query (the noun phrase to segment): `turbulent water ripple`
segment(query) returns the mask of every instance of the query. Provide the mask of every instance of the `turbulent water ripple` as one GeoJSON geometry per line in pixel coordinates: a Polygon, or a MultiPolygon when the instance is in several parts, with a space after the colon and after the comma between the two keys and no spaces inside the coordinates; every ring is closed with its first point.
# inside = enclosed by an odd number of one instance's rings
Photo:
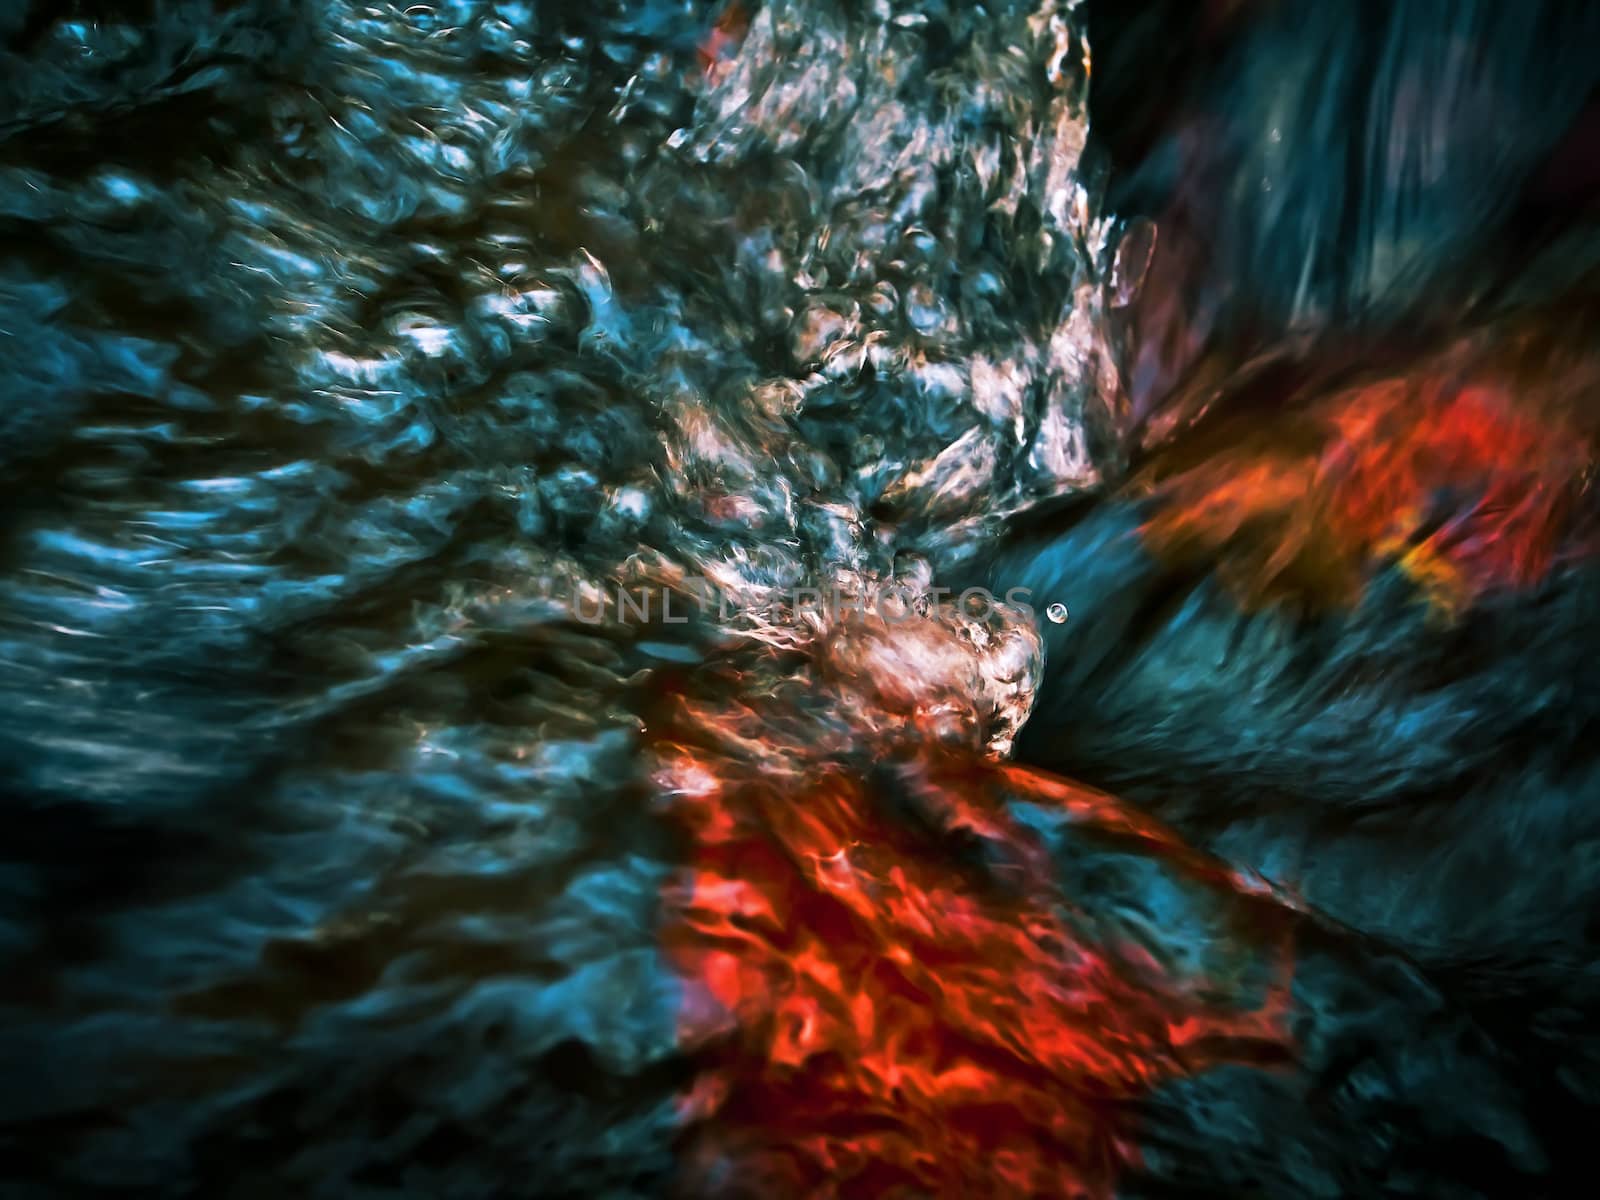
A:
{"type": "MultiPolygon", "coordinates": [[[[650,676],[626,629],[575,627],[555,597],[629,578],[712,578],[733,598],[778,583],[884,580],[1036,494],[1092,481],[1093,319],[1061,337],[1062,315],[1094,306],[1108,226],[1092,220],[1075,170],[1083,144],[1082,79],[1066,9],[922,12],[886,4],[766,4],[749,19],[689,3],[195,3],[24,25],[34,41],[7,60],[0,170],[0,370],[12,508],[0,587],[0,746],[33,829],[5,888],[48,923],[8,907],[4,941],[15,956],[4,1057],[17,1071],[55,1062],[48,1086],[5,1101],[64,1187],[207,1180],[229,1154],[274,1150],[298,1188],[343,1196],[405,1160],[414,1185],[440,1138],[473,1137],[582,1194],[624,1194],[663,1172],[672,1113],[600,1081],[666,1070],[676,1048],[674,984],[653,947],[667,836],[638,804],[631,764],[650,676]],[[409,1097],[418,1115],[377,1128],[373,1088],[409,1097]]],[[[452,1165],[451,1195],[496,1191],[452,1165]]]]}
{"type": "MultiPolygon", "coordinates": [[[[168,0],[55,8],[39,0],[0,13],[0,461],[9,485],[0,576],[0,762],[10,789],[0,876],[0,1076],[0,1159],[26,1195],[630,1196],[823,1186],[831,1164],[854,1164],[840,1194],[1108,1192],[1139,1161],[1159,1181],[1204,1161],[1238,1195],[1265,1179],[1332,1196],[1347,1179],[1337,1131],[1366,1124],[1367,1027],[1403,1027],[1394,1071],[1463,1096],[1461,1127],[1492,1128],[1517,1169],[1540,1157],[1498,1075],[1455,1054],[1477,1027],[1404,960],[1346,938],[1291,893],[1210,857],[1108,796],[1000,762],[1026,728],[1050,654],[1061,682],[1037,758],[1119,766],[1134,785],[1213,770],[1266,790],[1321,767],[1329,795],[1367,797],[1394,741],[1414,744],[1388,784],[1480,764],[1484,675],[1388,708],[1350,685],[1411,631],[1362,609],[1349,651],[1305,672],[1273,626],[1226,622],[1180,595],[1166,642],[1108,684],[1103,667],[1131,623],[1157,613],[1131,591],[1152,569],[1133,508],[1096,512],[1061,543],[1001,560],[1074,614],[1048,629],[1011,603],[978,617],[946,602],[899,631],[770,606],[806,588],[859,596],[970,573],[1004,523],[1118,481],[1134,433],[1154,446],[1182,422],[1133,408],[1175,364],[1141,362],[1126,381],[1113,337],[1156,252],[1152,225],[1106,216],[1088,140],[1089,47],[1079,0],[776,0],[758,5],[683,0],[168,0]],[[1205,1144],[1249,1102],[1272,1114],[1304,1099],[1262,1067],[1296,1057],[1334,1081],[1328,1127],[1261,1126],[1252,1157],[1205,1144]],[[1261,705],[1341,697],[1266,754],[1217,697],[1228,686],[1261,705]],[[626,589],[701,601],[687,625],[622,612],[626,589]],[[1242,685],[1199,662],[1213,651],[1265,667],[1242,685]],[[1131,1110],[1145,1100],[1159,1121],[1141,1159],[1131,1110]],[[959,1127],[959,1155],[929,1147],[959,1127]]],[[[1363,489],[1429,487],[1439,459],[1520,495],[1481,446],[1522,423],[1439,395],[1443,442],[1413,436],[1418,478],[1396,483],[1366,460],[1342,475],[1350,563],[1395,532],[1363,489]]],[[[1554,501],[1519,517],[1537,544],[1438,551],[1439,594],[1469,599],[1556,561],[1554,501]]],[[[1249,556],[1207,501],[1237,460],[1157,482],[1200,510],[1156,524],[1156,549],[1249,556]]],[[[1531,682],[1510,693],[1541,715],[1577,694],[1531,682]]],[[[1552,495],[1585,468],[1581,455],[1549,451],[1552,495]]],[[[1561,439],[1534,421],[1521,444],[1542,452],[1561,439]]],[[[1310,451],[1284,470],[1320,478],[1310,451]]]]}

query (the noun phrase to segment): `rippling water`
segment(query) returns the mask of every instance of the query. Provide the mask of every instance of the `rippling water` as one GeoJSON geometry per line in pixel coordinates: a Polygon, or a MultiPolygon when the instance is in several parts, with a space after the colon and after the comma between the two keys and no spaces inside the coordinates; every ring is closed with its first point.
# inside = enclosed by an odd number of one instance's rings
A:
{"type": "MultiPolygon", "coordinates": [[[[1288,1061],[1283,971],[1336,978],[1327,1005],[1394,1014],[1428,1009],[1327,927],[1289,954],[1303,905],[1253,874],[1270,856],[1244,849],[1237,871],[1094,792],[1000,764],[1035,706],[1047,662],[1074,664],[1030,757],[1130,786],[1230,776],[1267,789],[1329,768],[1332,792],[1370,792],[1369,762],[1426,727],[1447,732],[1389,775],[1429,774],[1479,728],[1485,692],[1431,693],[1459,722],[1370,705],[1240,767],[1223,710],[1167,672],[1109,692],[1082,640],[1159,618],[1094,581],[1119,569],[1132,510],[1095,516],[1058,560],[993,559],[1000,532],[1124,485],[1131,455],[1164,437],[1153,409],[1208,336],[1187,328],[1158,362],[1123,344],[1178,288],[1150,297],[1145,272],[1171,223],[1110,213],[1089,139],[1087,15],[1071,0],[1027,4],[375,2],[177,1],[11,9],[0,93],[0,454],[10,493],[0,585],[0,754],[12,791],[0,927],[6,974],[4,1152],[39,1194],[580,1195],[818,1193],[846,1167],[857,1195],[1106,1194],[1140,1157],[1125,1111],[1163,1082],[1213,1065],[1288,1061]],[[976,618],[948,602],[893,634],[784,607],[796,588],[870,589],[979,578],[1073,610],[1054,634],[1012,604],[976,618]],[[684,597],[699,585],[730,615],[678,624],[621,610],[617,590],[684,597]],[[867,982],[898,943],[946,967],[867,982]],[[1171,694],[1202,711],[1179,733],[1142,714],[1171,694]],[[835,1078],[828,1053],[868,1065],[835,1078]],[[1012,1140],[994,1106],[1030,1130],[1012,1140]]],[[[1451,597],[1543,579],[1568,542],[1536,513],[1538,553],[1451,597]]],[[[1327,249],[1319,241],[1296,293],[1270,299],[1301,330],[1354,304],[1308,291],[1327,249]]],[[[1143,1161],[1154,1176],[1181,1177],[1214,1114],[1165,1117],[1169,1157],[1143,1161]]],[[[1338,532],[1358,562],[1391,531],[1351,502],[1338,532]]],[[[1175,557],[1228,542],[1203,516],[1163,526],[1175,557]]],[[[1559,491],[1593,459],[1525,436],[1559,491]]],[[[1341,1155],[1302,1131],[1324,1190],[1337,1195],[1341,1155]]],[[[1514,1099],[1484,1099],[1497,1136],[1518,1144],[1514,1099]]],[[[1418,1043],[1468,1036],[1472,1020],[1449,1009],[1418,1043]]],[[[1415,452],[1481,468],[1461,436],[1415,452]]],[[[1438,425],[1504,428],[1439,399],[1438,425]]],[[[1214,486],[1162,466],[1149,487],[1214,486]]],[[[1573,707],[1529,685],[1524,712],[1573,707]]],[[[1572,628],[1587,629],[1587,603],[1556,597],[1572,628]]],[[[1365,669],[1335,655],[1336,691],[1365,669]]],[[[1399,208],[1370,220],[1403,241],[1399,208]]],[[[1555,441],[1587,447],[1587,417],[1555,441]]],[[[1456,232],[1490,217],[1463,205],[1456,232]]]]}

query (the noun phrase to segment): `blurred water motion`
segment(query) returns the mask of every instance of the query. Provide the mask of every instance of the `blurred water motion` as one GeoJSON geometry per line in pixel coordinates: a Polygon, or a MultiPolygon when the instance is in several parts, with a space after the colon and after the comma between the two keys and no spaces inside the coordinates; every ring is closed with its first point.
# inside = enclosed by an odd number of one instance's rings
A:
{"type": "Polygon", "coordinates": [[[0,1173],[17,1196],[644,1196],[1566,1195],[1588,1160],[1597,1064],[1595,648],[1595,10],[1561,3],[1193,4],[445,0],[411,5],[335,0],[24,1],[0,11],[0,459],[9,499],[0,569],[0,748],[10,815],[0,859],[0,1173]],[[903,622],[790,603],[807,589],[858,598],[889,586],[923,598],[903,622]],[[686,622],[625,599],[678,595],[686,622]]]}

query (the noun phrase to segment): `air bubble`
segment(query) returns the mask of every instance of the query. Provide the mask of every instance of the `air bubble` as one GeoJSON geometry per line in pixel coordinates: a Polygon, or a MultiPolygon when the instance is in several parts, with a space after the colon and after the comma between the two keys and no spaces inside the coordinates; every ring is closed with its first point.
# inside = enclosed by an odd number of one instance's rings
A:
{"type": "Polygon", "coordinates": [[[1046,616],[1052,622],[1058,624],[1064,623],[1068,618],[1069,614],[1065,605],[1060,603],[1052,603],[1046,610],[1046,616]]]}

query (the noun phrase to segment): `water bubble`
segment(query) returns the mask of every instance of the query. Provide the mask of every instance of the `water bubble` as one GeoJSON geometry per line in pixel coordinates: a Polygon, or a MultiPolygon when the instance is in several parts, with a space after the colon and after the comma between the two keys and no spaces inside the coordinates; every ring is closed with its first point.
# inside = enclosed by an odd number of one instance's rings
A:
{"type": "Polygon", "coordinates": [[[1065,605],[1059,602],[1049,605],[1046,611],[1047,618],[1052,622],[1058,624],[1064,623],[1068,618],[1069,614],[1065,605]]]}

